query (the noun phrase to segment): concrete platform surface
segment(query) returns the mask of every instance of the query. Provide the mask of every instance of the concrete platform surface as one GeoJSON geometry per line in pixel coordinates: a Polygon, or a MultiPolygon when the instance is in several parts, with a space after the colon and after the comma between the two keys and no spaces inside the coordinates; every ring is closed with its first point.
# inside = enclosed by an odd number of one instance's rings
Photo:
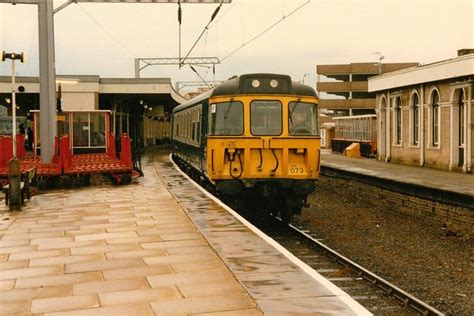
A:
{"type": "Polygon", "coordinates": [[[96,187],[52,192],[34,197],[20,213],[9,213],[3,205],[0,228],[0,315],[171,315],[199,314],[204,315],[262,315],[260,310],[182,210],[155,174],[153,168],[145,168],[146,176],[137,183],[128,186],[96,187]]]}
{"type": "Polygon", "coordinates": [[[333,153],[329,150],[322,150],[321,161],[321,165],[329,167],[384,179],[388,179],[403,183],[413,184],[446,191],[464,194],[470,196],[474,196],[474,174],[468,174],[434,169],[426,167],[422,167],[410,166],[392,163],[388,163],[374,159],[362,158],[349,158],[341,154],[333,153]]]}
{"type": "Polygon", "coordinates": [[[309,267],[290,254],[273,240],[248,223],[237,214],[204,191],[197,188],[180,172],[173,167],[170,162],[162,158],[155,158],[154,161],[162,161],[156,167],[160,175],[174,197],[187,213],[212,247],[255,301],[260,309],[267,315],[370,315],[370,313],[352,298],[309,267]]]}
{"type": "Polygon", "coordinates": [[[211,199],[200,192],[176,171],[172,172],[169,166],[151,161],[144,168],[146,176],[133,185],[91,187],[72,190],[60,190],[36,196],[25,206],[22,212],[11,213],[2,205],[0,227],[0,315],[277,315],[292,314],[311,315],[318,314],[349,315],[369,313],[346,294],[331,284],[321,283],[237,220],[211,199]]]}

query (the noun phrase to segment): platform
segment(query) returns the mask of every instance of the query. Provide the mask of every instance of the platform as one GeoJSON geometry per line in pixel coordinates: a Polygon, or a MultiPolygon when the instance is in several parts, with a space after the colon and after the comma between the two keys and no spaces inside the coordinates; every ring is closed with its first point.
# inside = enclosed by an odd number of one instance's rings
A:
{"type": "Polygon", "coordinates": [[[166,162],[156,163],[145,163],[145,177],[130,185],[81,188],[76,190],[60,190],[33,197],[20,213],[10,213],[3,208],[0,226],[0,313],[6,315],[29,314],[60,315],[170,315],[202,314],[210,315],[311,314],[369,314],[365,309],[336,287],[312,271],[307,271],[239,221],[213,200],[202,193],[166,162]]]}
{"type": "Polygon", "coordinates": [[[456,172],[452,172],[424,167],[409,166],[393,163],[388,163],[374,159],[362,158],[349,158],[341,154],[333,153],[329,150],[322,150],[321,161],[321,166],[323,167],[347,171],[357,174],[409,184],[463,195],[467,196],[474,197],[474,174],[468,174],[456,172]]]}

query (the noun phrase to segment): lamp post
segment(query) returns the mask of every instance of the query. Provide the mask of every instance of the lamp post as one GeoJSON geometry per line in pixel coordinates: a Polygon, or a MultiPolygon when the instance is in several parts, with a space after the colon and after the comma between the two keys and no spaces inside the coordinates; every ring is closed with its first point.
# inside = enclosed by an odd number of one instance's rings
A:
{"type": "Polygon", "coordinates": [[[24,63],[25,59],[25,56],[23,52],[21,54],[11,53],[7,53],[4,51],[2,51],[2,62],[6,60],[7,59],[11,59],[12,61],[12,130],[13,152],[13,157],[17,157],[16,134],[16,105],[15,82],[15,74],[16,70],[15,65],[15,60],[20,60],[21,63],[24,63]]]}
{"type": "Polygon", "coordinates": [[[9,193],[7,197],[7,201],[9,205],[9,211],[21,211],[21,185],[20,162],[17,157],[16,134],[16,106],[15,83],[15,60],[19,60],[23,63],[25,59],[24,57],[24,53],[19,54],[13,53],[7,53],[4,51],[2,51],[2,62],[6,60],[7,58],[12,60],[12,136],[13,156],[8,163],[9,193]]]}
{"type": "Polygon", "coordinates": [[[302,82],[304,84],[305,77],[309,76],[311,74],[308,73],[306,73],[303,75],[302,82]]]}
{"type": "Polygon", "coordinates": [[[385,57],[383,56],[381,52],[375,52],[372,54],[377,55],[379,56],[379,60],[378,64],[379,68],[379,75],[382,74],[382,61],[385,57]]]}

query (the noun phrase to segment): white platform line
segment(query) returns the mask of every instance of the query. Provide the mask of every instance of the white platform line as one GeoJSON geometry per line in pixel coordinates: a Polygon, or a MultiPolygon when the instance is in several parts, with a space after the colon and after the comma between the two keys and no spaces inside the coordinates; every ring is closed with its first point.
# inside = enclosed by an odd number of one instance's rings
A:
{"type": "Polygon", "coordinates": [[[325,287],[336,296],[337,296],[350,308],[358,315],[373,315],[370,312],[356,301],[349,295],[332,283],[318,273],[312,268],[291,253],[270,237],[264,233],[240,215],[225,204],[199,185],[179,168],[172,159],[172,155],[170,154],[169,158],[175,169],[190,181],[194,186],[219,205],[234,216],[243,224],[253,232],[272,246],[302,270],[325,287]]]}

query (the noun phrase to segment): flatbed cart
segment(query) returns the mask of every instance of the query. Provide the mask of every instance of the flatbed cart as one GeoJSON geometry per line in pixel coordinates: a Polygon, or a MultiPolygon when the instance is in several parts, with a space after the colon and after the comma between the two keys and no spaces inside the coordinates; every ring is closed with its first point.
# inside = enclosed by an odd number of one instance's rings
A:
{"type": "MultiPolygon", "coordinates": [[[[109,175],[119,184],[130,184],[133,177],[138,177],[142,171],[134,169],[131,151],[131,141],[127,134],[120,134],[120,152],[118,156],[115,147],[115,139],[114,134],[110,133],[110,111],[85,111],[63,112],[58,118],[58,131],[63,135],[55,140],[55,152],[52,162],[47,164],[41,162],[41,156],[39,120],[39,111],[31,111],[33,120],[33,152],[25,151],[25,134],[17,134],[17,156],[20,160],[21,172],[36,166],[37,174],[37,184],[40,189],[53,186],[75,187],[88,184],[92,175],[97,174],[109,175]]],[[[0,177],[4,183],[8,178],[8,162],[12,156],[12,136],[0,136],[0,177]]]]}

